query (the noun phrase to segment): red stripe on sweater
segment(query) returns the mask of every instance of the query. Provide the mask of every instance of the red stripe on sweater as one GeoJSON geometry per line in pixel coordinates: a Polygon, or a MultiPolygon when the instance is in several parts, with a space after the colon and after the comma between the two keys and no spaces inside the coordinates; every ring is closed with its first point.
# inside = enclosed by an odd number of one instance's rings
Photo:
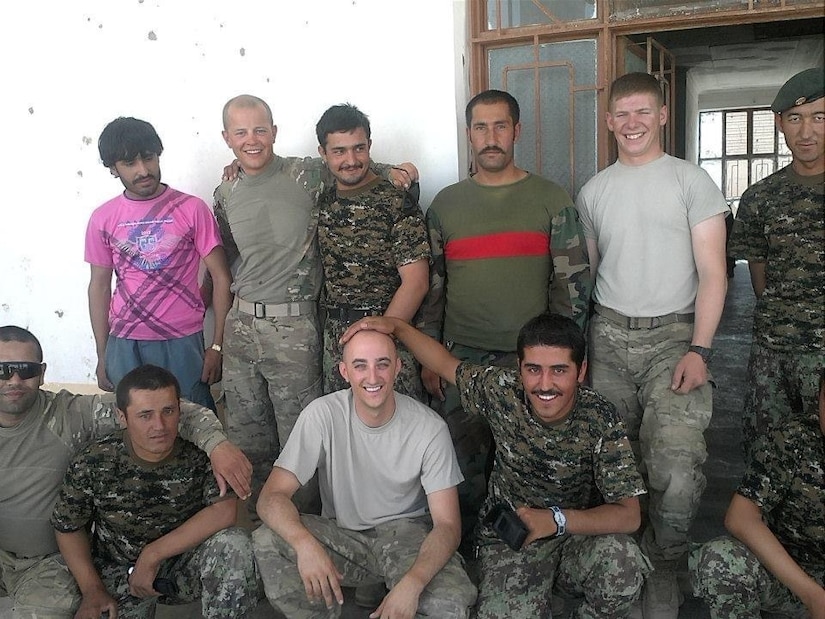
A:
{"type": "Polygon", "coordinates": [[[445,256],[447,260],[467,260],[512,257],[549,256],[549,240],[548,235],[539,232],[525,231],[514,231],[468,237],[450,241],[445,246],[445,256]]]}

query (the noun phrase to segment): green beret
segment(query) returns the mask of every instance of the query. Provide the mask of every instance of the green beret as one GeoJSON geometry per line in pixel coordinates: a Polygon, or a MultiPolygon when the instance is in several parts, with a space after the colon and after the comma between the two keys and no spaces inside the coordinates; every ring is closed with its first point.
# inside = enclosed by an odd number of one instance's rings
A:
{"type": "Polygon", "coordinates": [[[805,70],[791,77],[780,89],[771,107],[772,111],[780,114],[793,107],[813,101],[825,96],[825,73],[821,67],[805,70]]]}

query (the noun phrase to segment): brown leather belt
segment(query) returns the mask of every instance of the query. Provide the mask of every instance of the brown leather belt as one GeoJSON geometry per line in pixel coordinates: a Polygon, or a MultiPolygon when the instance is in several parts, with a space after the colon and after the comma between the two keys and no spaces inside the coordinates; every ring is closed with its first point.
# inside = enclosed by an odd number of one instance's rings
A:
{"type": "Polygon", "coordinates": [[[695,313],[689,313],[681,314],[673,313],[661,316],[651,317],[629,317],[613,310],[597,304],[594,309],[596,313],[608,320],[618,325],[630,330],[636,330],[653,329],[670,324],[679,323],[694,323],[695,313]]]}

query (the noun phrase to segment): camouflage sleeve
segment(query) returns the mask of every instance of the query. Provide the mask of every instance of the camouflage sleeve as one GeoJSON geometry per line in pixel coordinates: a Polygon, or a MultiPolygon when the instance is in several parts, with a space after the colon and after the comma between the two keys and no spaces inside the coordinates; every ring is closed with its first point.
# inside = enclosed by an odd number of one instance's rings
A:
{"type": "Polygon", "coordinates": [[[196,445],[208,455],[220,443],[227,440],[222,424],[211,410],[197,404],[192,403],[182,399],[180,404],[181,412],[179,427],[180,436],[196,445]]]}
{"type": "Polygon", "coordinates": [[[418,329],[437,340],[441,342],[446,298],[446,269],[443,240],[440,223],[435,212],[430,208],[426,215],[426,224],[430,247],[431,256],[430,261],[430,285],[429,290],[419,310],[419,318],[416,325],[418,329]]]}
{"type": "Polygon", "coordinates": [[[58,498],[54,506],[51,518],[51,524],[58,532],[72,532],[82,529],[92,520],[94,507],[93,490],[94,484],[91,477],[95,472],[93,451],[89,451],[97,447],[93,445],[75,456],[68,467],[58,498]]]}
{"type": "Polygon", "coordinates": [[[393,226],[393,247],[396,266],[400,267],[424,259],[429,260],[431,256],[426,225],[417,199],[408,192],[400,192],[395,203],[397,216],[393,226]]]}
{"type": "Polygon", "coordinates": [[[731,257],[756,262],[766,262],[769,248],[767,239],[764,233],[764,223],[760,215],[758,201],[751,190],[746,190],[740,201],[730,238],[727,247],[727,254],[731,257]]]}
{"type": "Polygon", "coordinates": [[[232,187],[236,181],[232,182],[224,182],[215,189],[214,194],[214,198],[213,211],[218,224],[221,240],[226,254],[227,262],[231,267],[234,262],[240,255],[237,245],[233,237],[226,212],[226,206],[232,187]]]}
{"type": "Polygon", "coordinates": [[[117,415],[114,394],[110,393],[91,395],[76,395],[63,390],[55,396],[51,404],[56,409],[50,423],[52,431],[73,451],[78,451],[91,441],[108,435],[121,428],[117,415]]]}
{"type": "Polygon", "coordinates": [[[736,493],[754,502],[765,512],[770,512],[784,499],[785,491],[789,486],[795,459],[799,456],[796,452],[797,442],[794,435],[794,425],[784,428],[773,428],[770,433],[759,436],[750,451],[751,456],[736,493]]]}
{"type": "Polygon", "coordinates": [[[646,493],[645,485],[637,468],[634,455],[623,424],[610,404],[611,410],[606,410],[599,418],[607,426],[598,444],[598,451],[595,455],[596,463],[595,469],[596,483],[606,502],[613,503],[626,498],[630,498],[646,493]]]}
{"type": "Polygon", "coordinates": [[[586,242],[577,211],[571,204],[559,212],[552,220],[550,242],[553,271],[549,294],[549,308],[553,311],[572,318],[586,334],[590,300],[593,285],[590,270],[586,242]]]}

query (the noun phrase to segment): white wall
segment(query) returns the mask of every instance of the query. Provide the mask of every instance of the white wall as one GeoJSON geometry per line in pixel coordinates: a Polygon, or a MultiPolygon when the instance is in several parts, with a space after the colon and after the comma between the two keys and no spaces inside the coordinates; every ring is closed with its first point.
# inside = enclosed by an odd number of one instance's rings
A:
{"type": "Polygon", "coordinates": [[[94,347],[87,312],[88,265],[83,261],[83,236],[90,211],[123,188],[98,161],[97,137],[107,122],[120,115],[136,116],[154,124],[166,147],[160,163],[165,182],[211,202],[211,193],[231,155],[220,137],[222,104],[231,96],[247,91],[269,101],[279,129],[275,151],[285,155],[315,154],[314,123],[329,105],[349,100],[371,116],[374,157],[381,162],[414,161],[421,171],[423,203],[427,206],[436,191],[459,178],[459,153],[466,79],[463,64],[466,20],[464,2],[379,0],[79,0],[28,0],[6,4],[0,50],[4,68],[0,115],[5,123],[1,167],[5,174],[0,243],[0,324],[17,324],[31,329],[43,341],[51,381],[94,382],[94,347]]]}

